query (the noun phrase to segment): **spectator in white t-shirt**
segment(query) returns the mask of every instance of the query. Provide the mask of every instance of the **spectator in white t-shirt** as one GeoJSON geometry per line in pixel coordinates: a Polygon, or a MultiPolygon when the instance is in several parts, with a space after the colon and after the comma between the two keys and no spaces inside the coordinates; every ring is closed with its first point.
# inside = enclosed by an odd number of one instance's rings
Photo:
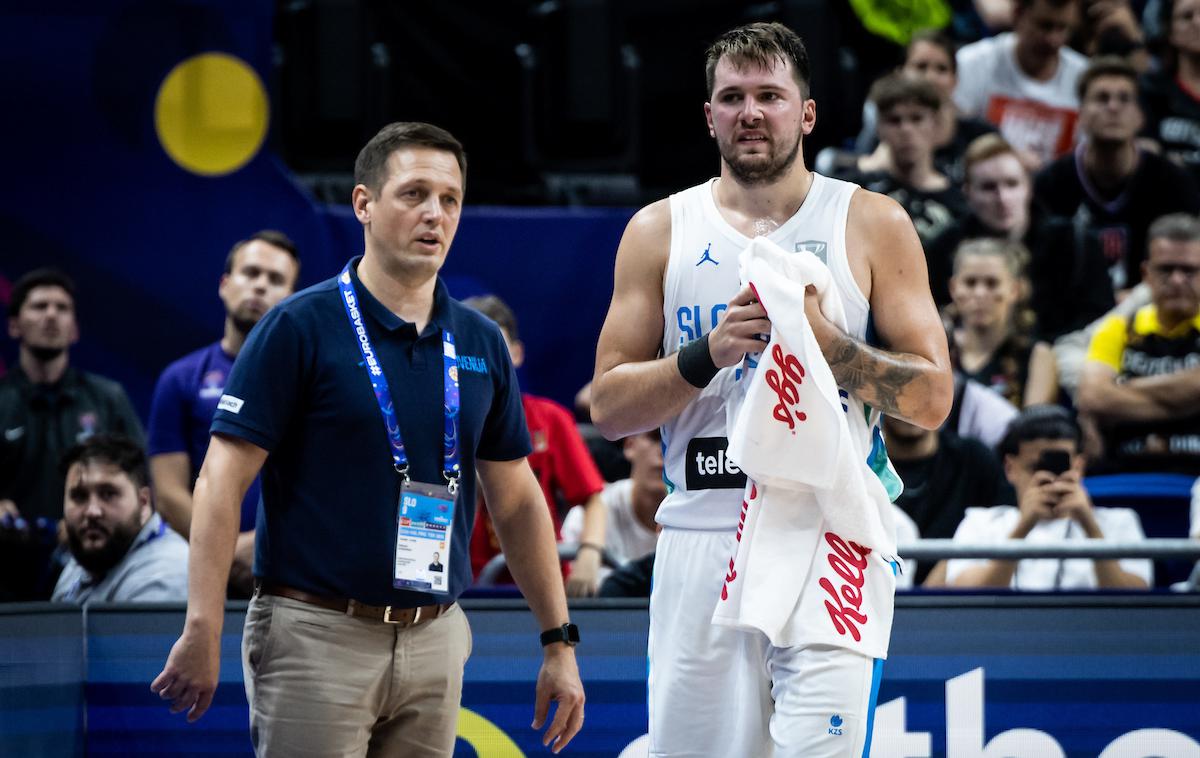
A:
{"type": "MultiPolygon", "coordinates": [[[[615,563],[621,564],[641,558],[655,550],[659,528],[655,521],[656,512],[667,492],[663,477],[663,460],[660,436],[656,429],[625,438],[623,442],[624,456],[630,462],[631,473],[629,478],[606,485],[600,496],[607,511],[605,548],[615,563]]],[[[564,543],[579,543],[584,515],[577,505],[569,511],[564,520],[562,534],[564,543]]],[[[602,567],[598,578],[602,581],[611,571],[602,567]]],[[[583,542],[579,549],[589,549],[590,543],[583,542]]]]}
{"type": "Polygon", "coordinates": [[[1016,0],[1014,30],[975,42],[960,49],[957,54],[958,83],[953,98],[961,114],[985,119],[997,126],[1007,141],[1020,151],[1033,170],[1068,151],[1073,145],[1079,102],[1075,84],[1087,65],[1087,57],[1066,47],[1067,39],[1080,20],[1080,0],[1016,0]]]}
{"type": "MultiPolygon", "coordinates": [[[[1125,542],[1145,539],[1140,520],[1132,509],[1095,507],[1081,482],[1085,458],[1079,453],[1080,427],[1067,411],[1056,405],[1027,407],[1012,423],[1000,447],[1006,475],[1017,491],[1018,506],[995,506],[987,508],[968,508],[953,540],[970,544],[1001,542],[1011,539],[1043,544],[1084,539],[1105,539],[1125,542]]],[[[969,588],[993,587],[1032,590],[1115,588],[1144,589],[1152,585],[1153,571],[1150,560],[1032,559],[1015,560],[959,559],[948,561],[947,582],[950,586],[969,588]]]]}

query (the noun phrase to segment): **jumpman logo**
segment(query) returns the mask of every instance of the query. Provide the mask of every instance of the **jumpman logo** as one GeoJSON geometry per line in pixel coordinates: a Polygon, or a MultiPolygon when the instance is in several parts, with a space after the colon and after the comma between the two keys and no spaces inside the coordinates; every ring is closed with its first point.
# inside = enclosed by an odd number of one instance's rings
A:
{"type": "Polygon", "coordinates": [[[697,267],[706,262],[710,262],[718,267],[720,263],[710,256],[711,242],[706,246],[700,259],[696,265],[697,267]]]}

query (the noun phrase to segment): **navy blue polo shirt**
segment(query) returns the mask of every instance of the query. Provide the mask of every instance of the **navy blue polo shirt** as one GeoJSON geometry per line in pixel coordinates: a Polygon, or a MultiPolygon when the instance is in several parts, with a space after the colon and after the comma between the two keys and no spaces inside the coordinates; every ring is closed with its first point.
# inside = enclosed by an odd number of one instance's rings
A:
{"type": "MultiPolygon", "coordinates": [[[[393,467],[387,432],[335,277],[294,295],[270,310],[253,330],[235,363],[210,431],[244,439],[270,452],[262,471],[262,507],[257,514],[255,576],[323,596],[353,598],[368,604],[408,607],[446,601],[446,596],[393,589],[392,582],[400,476],[393,467]]],[[[350,268],[367,330],[390,387],[413,481],[442,483],[443,403],[442,329],[453,332],[458,356],[461,403],[459,422],[462,476],[454,519],[449,580],[450,597],[457,597],[471,582],[469,543],[476,501],[475,458],[500,461],[527,457],[531,449],[515,373],[500,331],[494,323],[450,297],[441,279],[437,281],[431,320],[421,334],[375,299],[357,279],[357,258],[350,268]]]]}

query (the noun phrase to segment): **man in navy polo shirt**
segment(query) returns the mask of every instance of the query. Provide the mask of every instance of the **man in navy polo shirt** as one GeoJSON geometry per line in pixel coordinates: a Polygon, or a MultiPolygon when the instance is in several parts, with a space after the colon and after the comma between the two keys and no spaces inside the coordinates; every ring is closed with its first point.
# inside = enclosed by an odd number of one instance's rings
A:
{"type": "MultiPolygon", "coordinates": [[[[189,536],[192,512],[192,489],[209,443],[209,429],[232,366],[249,333],[267,311],[293,292],[301,264],[295,244],[284,233],[264,229],[236,243],[228,254],[217,291],[226,310],[223,336],[219,341],[187,355],[168,366],[159,379],[152,399],[148,436],[149,462],[156,506],[163,519],[186,540],[189,536]]],[[[260,481],[255,478],[242,502],[240,528],[228,591],[236,597],[249,597],[253,589],[252,567],[257,507],[260,496],[260,481]]]]}
{"type": "Polygon", "coordinates": [[[386,125],[362,150],[355,165],[354,211],[364,228],[364,255],[350,261],[339,276],[288,298],[264,317],[241,352],[214,417],[213,436],[195,490],[186,627],[151,688],[194,721],[209,708],[218,677],[225,582],[234,550],[241,497],[262,469],[263,509],[257,536],[255,574],[261,584],[247,611],[242,660],[251,711],[251,736],[259,756],[389,755],[444,756],[453,752],[463,669],[470,647],[469,627],[455,599],[471,580],[468,544],[478,474],[513,574],[541,625],[544,660],[537,684],[534,727],[544,724],[551,699],[559,703],[543,741],[558,752],[582,726],[584,696],[573,651],[579,633],[569,622],[550,519],[526,457],[531,452],[516,379],[501,334],[492,322],[451,299],[438,275],[457,228],[465,178],[465,155],[451,134],[424,123],[386,125]],[[488,372],[457,371],[458,355],[488,372]],[[435,551],[446,571],[428,571],[435,551]]]}

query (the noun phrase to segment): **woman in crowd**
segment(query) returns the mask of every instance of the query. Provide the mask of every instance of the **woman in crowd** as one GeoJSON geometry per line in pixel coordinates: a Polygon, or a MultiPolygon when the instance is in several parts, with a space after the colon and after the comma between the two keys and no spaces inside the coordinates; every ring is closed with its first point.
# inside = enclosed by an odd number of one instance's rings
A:
{"type": "Polygon", "coordinates": [[[1020,242],[991,238],[968,240],[956,251],[950,287],[952,303],[946,310],[954,325],[953,336],[961,370],[967,377],[993,389],[1018,407],[1056,402],[1058,393],[1054,355],[1049,345],[1033,339],[1034,317],[1027,305],[1025,270],[1029,254],[1020,242]]]}

